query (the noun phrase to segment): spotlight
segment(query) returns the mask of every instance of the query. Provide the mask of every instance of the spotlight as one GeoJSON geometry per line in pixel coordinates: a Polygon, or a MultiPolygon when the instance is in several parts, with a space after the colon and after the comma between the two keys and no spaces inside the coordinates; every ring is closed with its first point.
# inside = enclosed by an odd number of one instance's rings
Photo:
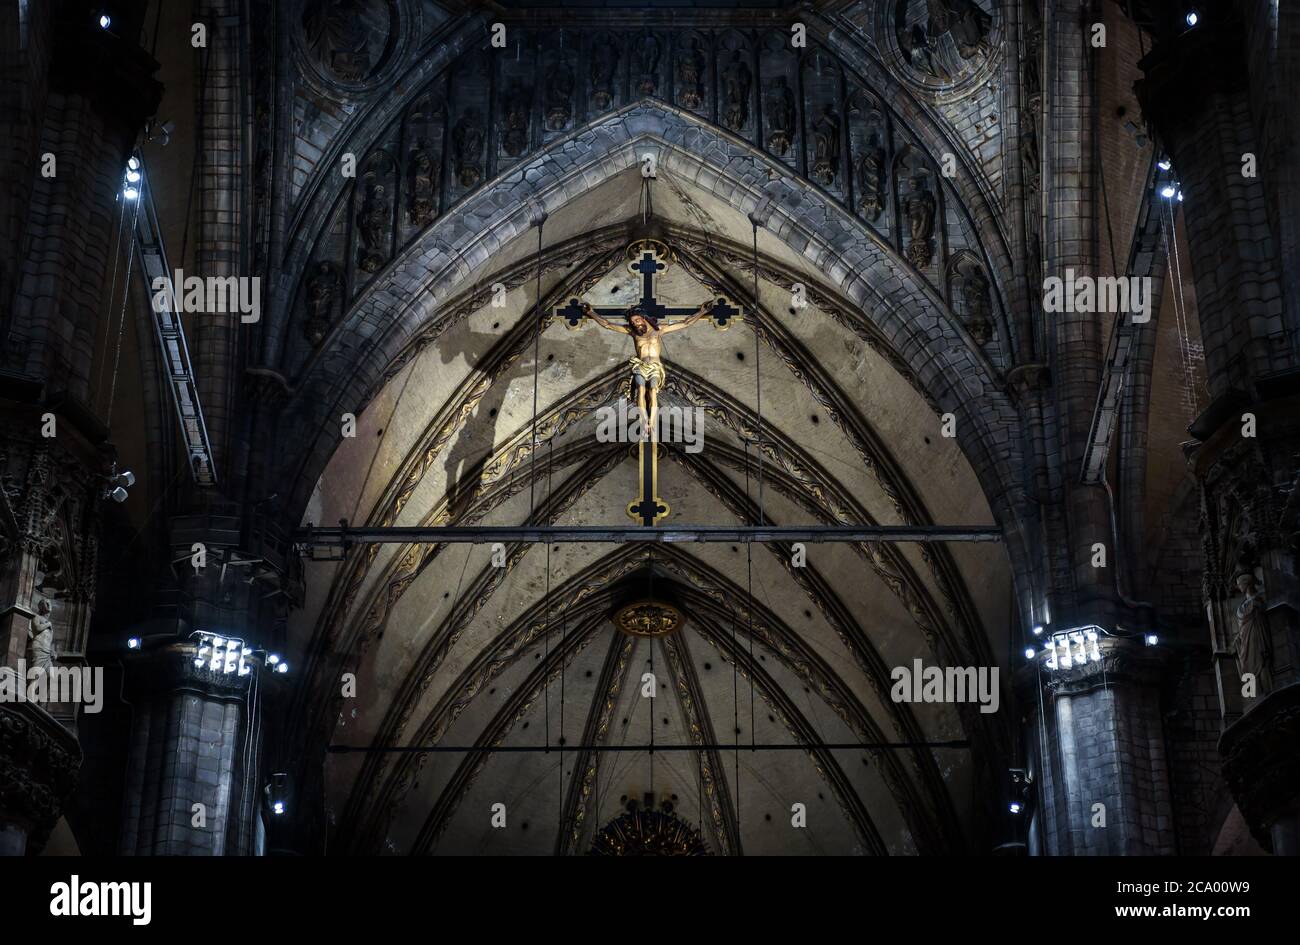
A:
{"type": "Polygon", "coordinates": [[[140,172],[133,170],[129,170],[126,175],[126,181],[129,183],[135,183],[139,181],[141,177],[140,172]]]}
{"type": "Polygon", "coordinates": [[[110,477],[110,483],[117,486],[129,488],[135,484],[136,478],[131,470],[126,470],[121,473],[115,474],[110,477]]]}
{"type": "Polygon", "coordinates": [[[119,486],[108,492],[108,497],[114,501],[120,503],[127,501],[128,495],[127,490],[119,486]]]}
{"type": "Polygon", "coordinates": [[[1044,631],[1043,626],[1037,625],[1032,628],[1033,635],[1037,636],[1041,636],[1044,631]]]}
{"type": "Polygon", "coordinates": [[[128,186],[123,192],[123,196],[128,200],[134,200],[138,198],[139,192],[137,188],[128,186]]]}
{"type": "Polygon", "coordinates": [[[195,658],[194,663],[195,667],[201,668],[205,665],[205,661],[200,658],[195,658]]]}
{"type": "Polygon", "coordinates": [[[1156,634],[1152,633],[1145,636],[1145,642],[1147,646],[1156,646],[1158,643],[1158,638],[1156,634]]]}
{"type": "Polygon", "coordinates": [[[1183,192],[1179,189],[1175,198],[1180,202],[1182,202],[1184,198],[1183,192]]]}
{"type": "Polygon", "coordinates": [[[1174,198],[1178,192],[1177,188],[1172,185],[1165,185],[1160,192],[1162,197],[1169,199],[1174,198]]]}
{"type": "Polygon", "coordinates": [[[141,639],[138,637],[130,637],[127,642],[128,649],[137,650],[141,648],[141,639]]]}
{"type": "Polygon", "coordinates": [[[1184,17],[1186,25],[1189,27],[1195,27],[1199,22],[1199,14],[1194,9],[1188,11],[1184,17]]]}
{"type": "Polygon", "coordinates": [[[1168,158],[1164,158],[1158,161],[1158,168],[1164,171],[1169,171],[1173,167],[1171,162],[1168,158]]]}
{"type": "Polygon", "coordinates": [[[137,171],[140,165],[137,157],[133,156],[128,159],[128,169],[132,171],[137,171]]]}
{"type": "Polygon", "coordinates": [[[1027,660],[1032,660],[1034,657],[1036,652],[1033,647],[1026,647],[1024,651],[1024,655],[1027,660]]]}
{"type": "Polygon", "coordinates": [[[101,14],[98,19],[98,23],[101,28],[107,30],[111,24],[111,18],[105,14],[101,14]]]}
{"type": "Polygon", "coordinates": [[[283,815],[287,812],[288,801],[292,799],[292,794],[287,773],[272,773],[269,782],[264,785],[263,791],[266,807],[272,814],[278,816],[283,815]]]}
{"type": "Polygon", "coordinates": [[[287,662],[280,662],[275,668],[275,672],[282,674],[287,673],[289,668],[287,662]]]}
{"type": "Polygon", "coordinates": [[[1009,803],[1009,810],[1011,814],[1020,814],[1022,810],[1021,802],[1013,801],[1009,803]]]}
{"type": "Polygon", "coordinates": [[[280,657],[276,653],[272,653],[267,655],[267,664],[273,666],[274,666],[280,662],[280,657]]]}

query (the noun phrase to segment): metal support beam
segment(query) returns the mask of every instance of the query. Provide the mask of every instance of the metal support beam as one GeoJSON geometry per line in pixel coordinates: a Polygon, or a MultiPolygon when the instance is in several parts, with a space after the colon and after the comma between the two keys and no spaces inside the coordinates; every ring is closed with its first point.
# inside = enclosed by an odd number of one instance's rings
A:
{"type": "MultiPolygon", "coordinates": [[[[1114,318],[1087,445],[1080,469],[1080,481],[1086,484],[1095,484],[1102,481],[1128,375],[1131,355],[1137,347],[1139,332],[1152,323],[1134,323],[1131,312],[1117,311],[1114,318]]],[[[1161,202],[1168,199],[1160,196],[1160,190],[1172,182],[1172,172],[1159,168],[1157,163],[1159,152],[1156,148],[1152,156],[1142,203],[1139,208],[1125,273],[1129,278],[1150,278],[1157,265],[1162,236],[1161,217],[1161,202]]],[[[1148,300],[1152,308],[1160,304],[1159,297],[1148,300]]]]}
{"type": "Polygon", "coordinates": [[[872,525],[809,526],[714,526],[710,525],[658,527],[616,526],[471,526],[307,527],[294,531],[294,540],[301,550],[378,543],[562,543],[618,543],[637,542],[670,543],[709,542],[736,543],[761,542],[910,542],[927,543],[952,541],[995,542],[1003,540],[1000,526],[894,526],[872,525]]]}
{"type": "Polygon", "coordinates": [[[172,302],[183,287],[172,285],[172,272],[169,267],[150,183],[142,158],[136,154],[140,179],[135,185],[140,205],[134,239],[142,264],[139,271],[144,283],[153,324],[178,421],[181,427],[193,480],[201,485],[210,486],[217,482],[212,450],[199,399],[195,376],[179,314],[172,310],[172,302]],[[168,291],[158,292],[154,287],[158,279],[164,280],[168,291]]]}
{"type": "Polygon", "coordinates": [[[918,748],[968,749],[971,743],[965,739],[941,741],[812,743],[805,742],[765,744],[632,744],[568,745],[426,746],[360,746],[332,745],[327,748],[330,753],[345,754],[385,753],[389,754],[454,753],[462,754],[591,752],[608,753],[646,753],[732,751],[796,751],[807,752],[814,749],[843,750],[912,749],[918,748]]]}

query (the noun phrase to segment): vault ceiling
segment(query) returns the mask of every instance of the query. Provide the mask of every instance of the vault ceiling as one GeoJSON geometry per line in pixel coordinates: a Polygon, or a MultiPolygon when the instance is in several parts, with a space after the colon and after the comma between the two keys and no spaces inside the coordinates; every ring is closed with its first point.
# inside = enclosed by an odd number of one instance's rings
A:
{"type": "MultiPolygon", "coordinates": [[[[327,811],[339,842],[349,849],[407,853],[541,853],[586,851],[596,830],[650,791],[698,828],[714,853],[893,853],[960,848],[973,816],[974,770],[968,749],[687,752],[559,753],[560,746],[663,744],[793,744],[969,738],[978,746],[996,738],[983,717],[958,714],[951,705],[896,705],[888,697],[890,669],[913,661],[1005,662],[1010,584],[1005,554],[969,546],[809,545],[806,568],[793,567],[785,546],[507,546],[505,567],[495,567],[489,546],[386,546],[355,550],[346,562],[309,564],[307,606],[291,619],[297,658],[312,676],[301,713],[338,745],[553,746],[552,753],[330,754],[326,772],[327,811]],[[687,619],[681,631],[655,642],[624,637],[610,621],[622,581],[676,596],[687,619]],[[335,699],[340,672],[356,673],[356,699],[335,699]],[[641,696],[642,675],[653,670],[658,686],[654,701],[641,696]],[[791,828],[791,804],[807,807],[808,828],[791,828]],[[506,804],[507,827],[492,827],[492,808],[506,804]]],[[[772,333],[758,349],[748,326],[719,330],[706,322],[664,340],[668,377],[660,406],[701,406],[707,416],[701,453],[668,447],[659,485],[677,523],[746,524],[758,516],[758,374],[762,380],[763,516],[768,523],[905,522],[989,523],[993,520],[970,465],[911,382],[857,333],[816,305],[790,313],[789,280],[818,281],[809,262],[763,231],[759,297],[772,333]]],[[[635,496],[636,464],[629,446],[596,442],[594,410],[627,393],[627,336],[550,321],[533,360],[532,278],[516,278],[501,307],[483,304],[408,355],[357,418],[356,437],[343,439],[317,486],[304,521],[409,524],[625,523],[624,507],[635,496]],[[529,450],[535,381],[540,448],[529,450]]],[[[747,244],[748,221],[687,182],[661,176],[652,186],[654,211],[679,256],[658,283],[660,301],[693,306],[715,293],[700,280],[730,280],[737,300],[753,273],[710,273],[709,243],[747,244]]],[[[542,297],[576,294],[596,305],[623,304],[634,290],[618,238],[594,243],[542,274],[542,297]]],[[[637,218],[641,176],[618,175],[549,215],[543,251],[637,218]]],[[[536,230],[521,234],[463,281],[465,291],[534,267],[536,230]]]]}

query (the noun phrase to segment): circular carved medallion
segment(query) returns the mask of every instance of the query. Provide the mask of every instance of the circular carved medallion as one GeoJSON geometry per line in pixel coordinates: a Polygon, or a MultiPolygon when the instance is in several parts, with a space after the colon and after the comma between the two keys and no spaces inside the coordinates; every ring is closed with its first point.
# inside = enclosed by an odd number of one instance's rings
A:
{"type": "Polygon", "coordinates": [[[683,619],[682,614],[673,606],[657,601],[640,601],[622,607],[615,615],[615,624],[621,632],[634,637],[660,637],[674,632],[681,626],[683,619]]]}
{"type": "Polygon", "coordinates": [[[309,0],[304,4],[302,17],[303,41],[308,54],[324,75],[336,81],[351,85],[364,83],[376,75],[389,60],[397,37],[399,16],[395,4],[389,0],[309,0]]]}

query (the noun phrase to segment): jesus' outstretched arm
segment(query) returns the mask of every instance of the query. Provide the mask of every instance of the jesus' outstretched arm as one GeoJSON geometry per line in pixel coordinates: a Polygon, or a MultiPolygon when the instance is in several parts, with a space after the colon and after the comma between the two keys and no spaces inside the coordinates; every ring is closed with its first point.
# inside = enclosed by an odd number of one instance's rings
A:
{"type": "Polygon", "coordinates": [[[701,305],[697,311],[683,319],[679,321],[661,325],[660,330],[660,334],[669,333],[681,330],[697,322],[711,311],[715,304],[714,300],[710,299],[701,305]]]}
{"type": "Polygon", "coordinates": [[[581,303],[586,315],[600,326],[608,330],[626,334],[631,333],[628,328],[611,322],[596,312],[589,303],[581,303]]]}

